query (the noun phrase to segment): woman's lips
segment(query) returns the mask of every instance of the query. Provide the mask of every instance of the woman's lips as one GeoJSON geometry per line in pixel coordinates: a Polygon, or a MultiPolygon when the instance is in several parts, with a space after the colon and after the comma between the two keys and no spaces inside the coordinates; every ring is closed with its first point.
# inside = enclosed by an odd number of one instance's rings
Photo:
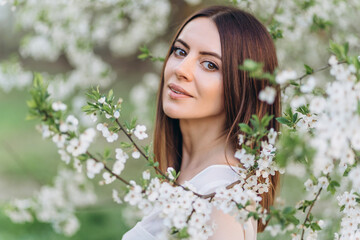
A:
{"type": "Polygon", "coordinates": [[[169,96],[174,99],[183,98],[187,98],[192,97],[188,92],[179,86],[175,84],[171,83],[168,86],[170,91],[169,92],[169,96]]]}

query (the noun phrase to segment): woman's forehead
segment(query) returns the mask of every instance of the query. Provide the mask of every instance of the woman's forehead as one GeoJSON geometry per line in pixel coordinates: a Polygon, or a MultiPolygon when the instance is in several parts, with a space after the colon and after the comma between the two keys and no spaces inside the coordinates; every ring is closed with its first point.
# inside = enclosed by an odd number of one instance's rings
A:
{"type": "Polygon", "coordinates": [[[205,17],[199,17],[189,22],[183,29],[177,38],[188,44],[190,48],[193,47],[201,49],[203,51],[207,51],[211,50],[211,51],[216,53],[221,57],[221,46],[219,33],[217,27],[214,22],[210,19],[205,17]]]}

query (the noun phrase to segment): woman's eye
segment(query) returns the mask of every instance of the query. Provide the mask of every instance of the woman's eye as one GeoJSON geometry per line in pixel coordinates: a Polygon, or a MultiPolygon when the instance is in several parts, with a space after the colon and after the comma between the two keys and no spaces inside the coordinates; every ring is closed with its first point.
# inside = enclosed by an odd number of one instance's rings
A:
{"type": "Polygon", "coordinates": [[[206,61],[203,63],[205,68],[209,70],[213,70],[211,71],[216,70],[219,68],[213,63],[208,61],[207,61],[206,61]]]}
{"type": "Polygon", "coordinates": [[[182,49],[177,47],[174,47],[174,51],[175,55],[180,56],[186,56],[186,52],[182,49]]]}

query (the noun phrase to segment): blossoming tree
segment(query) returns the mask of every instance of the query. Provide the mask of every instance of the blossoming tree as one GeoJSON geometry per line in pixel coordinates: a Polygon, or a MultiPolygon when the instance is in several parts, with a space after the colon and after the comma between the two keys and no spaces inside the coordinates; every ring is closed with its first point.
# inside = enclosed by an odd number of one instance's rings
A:
{"type": "MultiPolygon", "coordinates": [[[[142,146],[138,142],[148,137],[145,126],[134,120],[126,122],[122,119],[121,108],[124,100],[115,98],[112,90],[105,94],[97,88],[87,93],[89,101],[82,109],[97,124],[95,128],[83,128],[75,116],[67,112],[67,106],[59,100],[62,96],[50,95],[54,86],[49,87],[39,74],[34,75],[31,90],[31,98],[28,103],[30,110],[29,117],[41,120],[40,128],[43,137],[51,139],[59,149],[60,158],[79,172],[84,171],[89,179],[101,174],[100,184],[110,184],[117,180],[126,186],[125,192],[115,188],[112,193],[115,202],[120,203],[124,202],[137,207],[145,214],[156,208],[160,208],[166,229],[161,238],[205,239],[212,234],[212,226],[207,224],[213,207],[235,216],[237,220],[243,223],[251,217],[270,224],[267,229],[272,235],[285,234],[293,239],[318,239],[329,235],[335,239],[355,239],[360,236],[359,226],[360,205],[360,165],[360,58],[351,52],[360,39],[350,29],[359,29],[353,23],[342,19],[360,8],[359,3],[351,1],[347,4],[341,1],[297,1],[268,1],[268,7],[254,1],[233,1],[234,4],[252,9],[267,25],[274,39],[278,39],[278,50],[280,61],[289,60],[295,69],[304,68],[300,70],[279,70],[274,74],[263,72],[261,63],[246,60],[239,68],[248,71],[256,78],[269,79],[272,85],[259,92],[259,99],[272,105],[276,92],[272,86],[279,85],[282,90],[284,115],[276,119],[283,125],[280,134],[266,128],[272,116],[261,118],[253,117],[250,126],[239,122],[242,133],[239,137],[239,145],[235,155],[243,167],[238,170],[239,180],[208,195],[200,195],[190,184],[180,185],[176,181],[178,174],[172,168],[163,173],[154,160],[150,145],[142,146]],[[295,205],[278,204],[267,212],[260,205],[260,194],[269,190],[269,177],[277,172],[292,174],[294,166],[305,173],[301,177],[306,193],[295,205]],[[149,167],[138,181],[122,177],[130,154],[133,159],[143,158],[149,167]],[[116,143],[117,147],[100,155],[92,152],[91,145],[98,130],[108,143],[116,143]],[[329,50],[313,51],[300,60],[286,52],[291,50],[296,53],[305,49],[312,49],[326,39],[329,50]],[[320,202],[331,206],[331,212],[315,215],[314,210],[320,202]],[[316,69],[310,59],[317,58],[319,54],[321,66],[316,69]],[[338,223],[329,218],[334,214],[342,217],[338,223]],[[119,134],[124,134],[128,141],[119,142],[119,134]],[[330,16],[336,16],[339,22],[331,21],[330,16]],[[249,208],[250,203],[256,203],[254,210],[249,208]],[[337,44],[330,39],[347,43],[337,44]]],[[[116,44],[127,42],[126,35],[113,36],[113,32],[103,33],[111,22],[102,13],[122,1],[107,1],[70,6],[62,3],[60,9],[82,13],[78,26],[85,29],[73,29],[65,24],[60,24],[60,30],[55,31],[44,23],[59,23],[71,21],[72,13],[66,18],[41,13],[41,8],[59,10],[55,3],[42,4],[40,8],[29,2],[12,3],[21,12],[22,6],[25,15],[33,11],[45,21],[36,27],[35,31],[47,37],[30,37],[20,52],[25,56],[44,57],[54,60],[63,50],[69,55],[77,69],[75,74],[88,74],[83,71],[88,59],[98,62],[91,51],[94,44],[110,43],[109,47],[119,52],[132,48],[117,49],[116,44]],[[91,30],[85,27],[90,18],[86,10],[93,7],[103,16],[91,30]],[[67,32],[76,32],[73,38],[64,38],[67,32]],[[36,53],[40,43],[46,53],[36,53]]],[[[66,235],[72,235],[78,228],[77,220],[71,215],[52,213],[44,210],[43,214],[36,213],[37,218],[53,222],[54,228],[66,235]],[[55,219],[50,219],[54,216],[62,216],[55,219]]],[[[33,218],[32,209],[46,209],[45,204],[17,200],[7,214],[15,221],[28,221],[33,218]]],[[[62,213],[78,205],[91,203],[94,198],[89,187],[78,191],[80,196],[86,195],[89,202],[79,203],[70,197],[64,202],[54,203],[62,213]]],[[[40,194],[52,191],[54,196],[66,193],[65,180],[59,180],[54,188],[45,188],[40,194]]],[[[125,4],[111,14],[115,16],[122,14],[141,14],[125,4]]],[[[140,58],[156,59],[147,48],[142,48],[140,58]]],[[[99,70],[95,75],[94,81],[105,71],[108,78],[112,74],[103,67],[93,67],[99,70]]],[[[66,84],[77,84],[70,76],[66,84]]],[[[60,175],[70,177],[72,173],[66,171],[60,175]]],[[[113,26],[115,32],[125,26],[113,26]]],[[[78,176],[78,184],[83,183],[84,179],[78,176]]],[[[134,26],[137,33],[142,27],[134,26]]],[[[138,41],[143,42],[135,36],[130,36],[138,41]]]]}

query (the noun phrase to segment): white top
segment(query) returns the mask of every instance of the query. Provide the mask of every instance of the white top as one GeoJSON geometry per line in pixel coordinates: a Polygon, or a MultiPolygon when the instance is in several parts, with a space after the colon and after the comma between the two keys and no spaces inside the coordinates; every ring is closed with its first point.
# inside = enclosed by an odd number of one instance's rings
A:
{"type": "MultiPolygon", "coordinates": [[[[199,194],[208,194],[214,192],[219,187],[226,186],[238,180],[239,176],[227,165],[211,165],[200,172],[189,181],[196,189],[199,194]]],[[[221,232],[221,238],[215,238],[218,239],[227,239],[250,240],[256,240],[257,228],[257,223],[255,220],[251,219],[246,222],[244,226],[240,225],[232,216],[225,214],[220,210],[214,210],[216,218],[212,220],[221,228],[228,228],[221,232]],[[241,236],[240,232],[244,232],[244,236],[241,236]],[[226,236],[223,235],[226,231],[226,236]]],[[[157,240],[155,236],[161,233],[164,227],[162,221],[164,220],[158,216],[159,211],[155,211],[145,217],[123,236],[122,240],[157,240]]],[[[214,236],[218,233],[215,229],[214,236]]]]}

